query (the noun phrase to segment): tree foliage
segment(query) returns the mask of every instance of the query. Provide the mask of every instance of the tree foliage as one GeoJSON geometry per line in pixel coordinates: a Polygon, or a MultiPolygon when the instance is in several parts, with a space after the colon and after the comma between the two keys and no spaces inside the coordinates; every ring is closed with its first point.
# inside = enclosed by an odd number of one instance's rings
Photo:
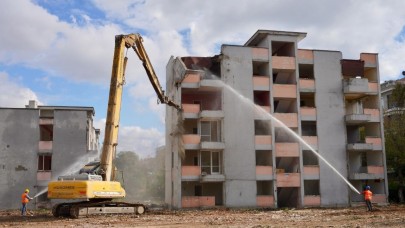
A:
{"type": "Polygon", "coordinates": [[[397,84],[392,94],[391,99],[393,105],[399,109],[384,118],[385,140],[386,157],[388,172],[390,176],[389,180],[390,190],[396,189],[395,190],[398,194],[398,200],[402,202],[404,200],[405,178],[404,180],[405,172],[405,104],[405,85],[401,84],[397,84]]]}

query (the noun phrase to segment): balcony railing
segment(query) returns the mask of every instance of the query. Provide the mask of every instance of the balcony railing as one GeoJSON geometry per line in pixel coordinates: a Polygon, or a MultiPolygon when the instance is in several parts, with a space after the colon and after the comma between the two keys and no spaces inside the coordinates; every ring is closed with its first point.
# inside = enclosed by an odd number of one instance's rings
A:
{"type": "Polygon", "coordinates": [[[182,136],[183,142],[185,149],[199,149],[200,147],[201,138],[200,135],[194,134],[186,134],[182,136]]]}
{"type": "Polygon", "coordinates": [[[301,63],[310,64],[312,63],[313,65],[313,58],[314,60],[313,51],[311,50],[299,49],[298,52],[298,62],[301,63]]]}
{"type": "Polygon", "coordinates": [[[300,110],[301,120],[308,121],[316,121],[317,117],[316,119],[316,108],[312,107],[301,107],[300,110]]]}
{"type": "Polygon", "coordinates": [[[307,195],[305,196],[304,197],[304,206],[310,207],[313,206],[320,206],[321,202],[321,197],[318,195],[307,195]]]}
{"type": "Polygon", "coordinates": [[[275,147],[276,157],[299,157],[299,147],[298,143],[293,142],[291,143],[275,143],[275,147]]]}
{"type": "Polygon", "coordinates": [[[199,177],[201,174],[201,167],[199,166],[183,166],[181,167],[182,169],[182,177],[199,177]]]}
{"type": "Polygon", "coordinates": [[[206,207],[214,207],[215,205],[215,196],[183,196],[182,199],[182,208],[187,208],[206,207]]]}
{"type": "Polygon", "coordinates": [[[369,82],[367,78],[348,78],[350,79],[346,79],[343,81],[344,91],[345,94],[363,94],[361,93],[368,94],[374,94],[378,92],[378,83],[374,82],[369,82]]]}
{"type": "Polygon", "coordinates": [[[308,79],[300,78],[299,81],[299,91],[302,92],[315,92],[315,80],[313,79],[308,79]]]}
{"type": "Polygon", "coordinates": [[[253,86],[255,91],[269,91],[270,89],[270,78],[268,76],[264,76],[254,75],[253,78],[253,86]]]}
{"type": "Polygon", "coordinates": [[[39,152],[52,152],[53,146],[53,141],[39,141],[39,145],[38,146],[39,152]]]}
{"type": "Polygon", "coordinates": [[[365,65],[365,67],[376,67],[377,61],[377,54],[369,53],[361,53],[360,55],[360,59],[364,61],[365,65]]]}
{"type": "Polygon", "coordinates": [[[200,111],[200,104],[182,104],[183,112],[184,114],[184,118],[198,118],[198,115],[200,111]]]}
{"type": "MultiPolygon", "coordinates": [[[[279,120],[287,126],[287,127],[294,128],[298,127],[298,117],[297,113],[274,113],[273,116],[279,120]]],[[[276,125],[277,127],[277,122],[276,125]]]]}
{"type": "Polygon", "coordinates": [[[291,71],[296,69],[295,57],[279,56],[272,56],[271,59],[272,64],[272,68],[278,70],[287,70],[291,71]]]}
{"type": "Polygon", "coordinates": [[[319,179],[320,175],[320,169],[318,165],[304,165],[303,170],[304,175],[304,179],[308,180],[312,180],[315,179],[315,180],[319,179]]]}
{"type": "Polygon", "coordinates": [[[372,109],[364,108],[364,114],[369,115],[370,115],[370,121],[375,122],[380,122],[380,113],[379,109],[372,109]]]}
{"type": "Polygon", "coordinates": [[[372,149],[375,150],[382,150],[382,139],[380,137],[376,137],[366,136],[365,139],[365,143],[370,144],[372,144],[372,149]]]}
{"type": "MultiPolygon", "coordinates": [[[[312,147],[312,149],[317,149],[318,147],[318,137],[316,136],[302,136],[302,139],[312,147]]],[[[311,149],[308,147],[304,144],[302,144],[304,149],[311,149]]]]}
{"type": "Polygon", "coordinates": [[[279,173],[276,175],[277,181],[277,187],[300,187],[300,173],[279,173]]]}
{"type": "Polygon", "coordinates": [[[268,61],[269,59],[269,50],[266,48],[252,48],[252,59],[255,60],[264,61],[268,61]]]}
{"type": "Polygon", "coordinates": [[[364,167],[361,167],[358,171],[350,173],[350,178],[353,179],[357,180],[368,179],[383,179],[384,177],[384,167],[382,166],[368,166],[364,167]]]}
{"type": "Polygon", "coordinates": [[[296,85],[288,84],[273,84],[273,97],[276,98],[290,98],[292,99],[297,98],[296,85]]]}
{"type": "Polygon", "coordinates": [[[256,202],[258,207],[274,207],[274,196],[268,195],[258,195],[256,198],[256,202]]]}
{"type": "Polygon", "coordinates": [[[273,167],[271,166],[256,166],[256,179],[259,180],[272,180],[273,178],[273,167]]]}
{"type": "Polygon", "coordinates": [[[271,150],[272,148],[272,139],[271,135],[255,135],[255,149],[262,150],[271,150]]]}

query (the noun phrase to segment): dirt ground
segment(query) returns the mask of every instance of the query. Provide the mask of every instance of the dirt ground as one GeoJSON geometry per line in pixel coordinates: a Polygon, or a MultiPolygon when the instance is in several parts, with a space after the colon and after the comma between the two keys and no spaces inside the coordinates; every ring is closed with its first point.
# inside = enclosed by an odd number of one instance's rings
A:
{"type": "Polygon", "coordinates": [[[0,227],[107,227],[207,227],[211,226],[220,227],[323,227],[405,227],[405,205],[391,205],[389,206],[377,206],[373,212],[367,212],[365,207],[322,209],[294,209],[272,210],[215,209],[195,210],[181,210],[177,211],[161,210],[151,210],[142,215],[111,215],[84,217],[78,219],[62,218],[56,218],[52,216],[50,211],[46,210],[29,211],[34,215],[21,217],[19,210],[14,210],[0,211],[0,227]]]}

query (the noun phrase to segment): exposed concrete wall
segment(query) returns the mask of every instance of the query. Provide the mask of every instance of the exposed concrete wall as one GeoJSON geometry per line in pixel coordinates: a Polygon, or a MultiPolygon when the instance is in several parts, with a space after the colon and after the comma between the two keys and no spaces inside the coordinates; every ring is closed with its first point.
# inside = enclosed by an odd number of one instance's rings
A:
{"type": "MultiPolygon", "coordinates": [[[[347,172],[346,133],[344,118],[345,112],[345,107],[342,86],[341,66],[340,62],[342,55],[340,52],[314,51],[314,74],[316,87],[315,100],[317,111],[317,118],[318,152],[338,170],[344,177],[348,176],[347,172]]],[[[320,160],[320,186],[321,202],[322,206],[348,206],[349,202],[349,188],[345,182],[327,165],[320,160]]]]}
{"type": "MultiPolygon", "coordinates": [[[[31,198],[36,192],[35,183],[36,185],[37,157],[39,134],[39,111],[35,109],[0,109],[0,209],[14,209],[21,208],[21,195],[25,188],[29,188],[31,198]]],[[[29,203],[28,208],[33,208],[33,204],[29,203]]]]}
{"type": "MultiPolygon", "coordinates": [[[[237,98],[238,97],[224,88],[223,105],[224,113],[226,117],[224,120],[224,139],[225,145],[224,156],[224,173],[226,177],[225,188],[225,205],[231,207],[235,207],[256,206],[256,174],[254,138],[254,116],[253,111],[243,106],[242,101],[237,98]]],[[[222,48],[223,59],[221,65],[222,78],[224,82],[249,99],[253,100],[252,57],[250,48],[224,45],[222,48]]]]}

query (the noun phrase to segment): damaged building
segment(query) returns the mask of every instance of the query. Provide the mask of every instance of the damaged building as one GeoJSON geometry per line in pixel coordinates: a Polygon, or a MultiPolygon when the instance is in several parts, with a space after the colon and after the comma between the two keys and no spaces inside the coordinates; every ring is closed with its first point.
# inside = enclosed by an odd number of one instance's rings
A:
{"type": "Polygon", "coordinates": [[[340,51],[299,49],[298,44],[307,33],[259,30],[243,45],[221,45],[221,54],[211,57],[172,57],[167,64],[167,84],[166,93],[177,103],[181,103],[183,111],[179,112],[171,108],[166,109],[166,188],[165,195],[166,203],[173,208],[193,208],[219,206],[232,207],[324,207],[351,206],[363,203],[363,197],[351,189],[330,167],[311,151],[311,147],[334,166],[341,175],[347,179],[360,193],[367,184],[374,192],[373,203],[387,204],[388,191],[380,93],[378,55],[373,53],[361,53],[359,59],[344,59],[340,51]],[[272,119],[261,114],[262,110],[274,116],[302,138],[310,147],[301,142],[272,119]],[[261,108],[257,110],[245,104],[244,99],[234,94],[227,85],[261,108]]]}
{"type": "Polygon", "coordinates": [[[0,108],[0,205],[0,209],[15,209],[21,207],[21,195],[26,188],[30,188],[30,196],[32,197],[41,192],[45,192],[45,194],[40,195],[28,204],[28,208],[37,208],[49,206],[46,191],[48,182],[56,179],[67,172],[74,172],[79,170],[82,165],[98,156],[99,136],[100,131],[93,126],[94,108],[90,107],[50,106],[38,106],[35,101],[30,101],[26,108],[0,108]],[[79,166],[73,166],[77,161],[79,166]]]}

